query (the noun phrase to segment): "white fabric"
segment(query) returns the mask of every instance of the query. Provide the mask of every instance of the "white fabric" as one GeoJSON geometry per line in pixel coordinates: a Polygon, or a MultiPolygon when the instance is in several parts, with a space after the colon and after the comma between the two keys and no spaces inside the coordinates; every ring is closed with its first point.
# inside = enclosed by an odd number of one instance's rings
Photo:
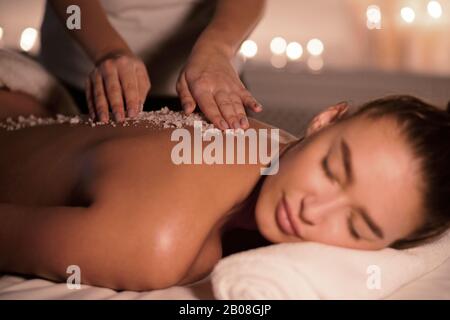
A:
{"type": "MultiPolygon", "coordinates": [[[[216,268],[214,273],[195,283],[188,286],[174,286],[166,289],[140,292],[126,291],[119,292],[106,288],[82,285],[80,289],[69,289],[65,283],[57,283],[37,278],[27,279],[19,276],[5,275],[0,277],[0,300],[19,299],[118,299],[122,300],[141,299],[157,300],[162,299],[223,299],[227,298],[254,299],[290,298],[280,292],[285,290],[284,286],[304,285],[310,289],[299,288],[299,292],[311,293],[311,295],[294,296],[299,299],[307,299],[312,296],[326,299],[331,297],[342,298],[380,298],[392,300],[397,299],[441,299],[450,300],[450,257],[435,269],[431,271],[448,252],[449,234],[446,239],[427,248],[423,247],[403,252],[392,250],[389,254],[379,251],[376,257],[370,252],[365,252],[363,261],[357,252],[344,258],[342,251],[348,250],[340,248],[323,250],[323,245],[316,246],[314,253],[309,245],[303,261],[311,261],[308,275],[290,272],[286,274],[280,273],[274,274],[275,270],[267,269],[274,264],[281,273],[286,271],[286,258],[277,262],[276,258],[280,259],[280,255],[270,254],[265,261],[258,259],[244,275],[242,264],[232,270],[225,271],[222,263],[232,257],[244,256],[261,249],[239,253],[222,259],[219,263],[221,269],[216,268]],[[366,285],[366,268],[368,263],[378,263],[381,269],[381,292],[368,294],[366,285]],[[259,278],[254,274],[255,265],[265,272],[265,277],[261,271],[259,278]],[[319,260],[326,265],[316,265],[319,260]],[[315,278],[305,278],[315,273],[315,278]],[[241,269],[237,278],[236,269],[241,269]],[[216,279],[219,271],[221,280],[216,279]],[[263,267],[255,263],[264,263],[263,267]],[[417,279],[420,273],[426,273],[417,279]],[[279,281],[280,277],[287,280],[279,281]],[[228,282],[225,286],[223,280],[228,282]]],[[[291,265],[292,269],[307,271],[307,267],[298,267],[299,262],[294,259],[295,263],[291,265]]],[[[279,245],[272,245],[265,249],[274,248],[279,245]]],[[[296,255],[303,251],[296,250],[296,255]]]]}
{"type": "MultiPolygon", "coordinates": [[[[134,53],[146,63],[152,84],[151,94],[168,95],[176,95],[175,85],[179,74],[187,59],[198,36],[208,24],[214,12],[216,0],[101,0],[102,5],[111,24],[128,44],[134,53]]],[[[93,64],[81,48],[70,36],[64,26],[54,13],[51,7],[47,4],[44,19],[41,30],[41,48],[40,59],[47,68],[61,79],[79,89],[84,89],[84,81],[93,68],[93,64]]],[[[242,61],[236,56],[234,63],[236,68],[240,71],[242,61]]]]}
{"type": "Polygon", "coordinates": [[[447,231],[443,236],[432,243],[405,250],[397,250],[390,248],[374,251],[367,251],[336,247],[311,242],[299,243],[283,243],[255,249],[231,255],[221,260],[214,269],[211,278],[215,296],[219,299],[380,299],[385,298],[404,285],[424,275],[437,267],[450,257],[450,231],[447,231]],[[379,275],[379,288],[373,283],[374,276],[379,275]]]}
{"type": "Polygon", "coordinates": [[[180,300],[214,299],[210,290],[207,286],[201,286],[207,279],[197,282],[198,286],[175,286],[165,289],[139,292],[131,291],[123,291],[119,292],[111,289],[84,285],[79,289],[69,289],[65,283],[55,283],[50,281],[37,278],[27,279],[17,276],[6,275],[0,277],[0,300],[33,299],[45,300],[52,299],[61,299],[72,300],[76,299],[95,300],[163,300],[167,299],[180,300]]]}
{"type": "Polygon", "coordinates": [[[43,68],[39,64],[28,58],[16,52],[4,49],[0,49],[0,88],[5,87],[12,91],[19,91],[31,95],[42,104],[47,106],[55,112],[67,115],[75,115],[80,113],[71,97],[64,87],[43,68]]]}
{"type": "MultiPolygon", "coordinates": [[[[139,292],[127,291],[118,292],[110,289],[82,285],[80,289],[70,289],[64,284],[58,283],[36,278],[26,279],[22,277],[9,275],[0,276],[0,300],[13,299],[102,299],[109,300],[118,299],[122,300],[141,299],[157,300],[162,299],[184,299],[188,300],[195,299],[215,299],[211,287],[211,275],[196,283],[189,286],[176,286],[165,289],[159,290],[139,292]]],[[[433,299],[450,300],[450,259],[448,259],[441,266],[422,277],[398,289],[392,294],[385,298],[389,300],[404,299],[424,299],[429,300],[433,299]]]]}

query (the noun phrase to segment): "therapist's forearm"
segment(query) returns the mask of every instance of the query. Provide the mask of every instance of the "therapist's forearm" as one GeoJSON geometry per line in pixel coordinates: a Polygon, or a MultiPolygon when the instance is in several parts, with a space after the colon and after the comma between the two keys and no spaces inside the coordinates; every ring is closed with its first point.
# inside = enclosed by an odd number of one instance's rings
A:
{"type": "Polygon", "coordinates": [[[66,30],[83,48],[93,62],[97,62],[109,55],[122,53],[127,54],[131,54],[131,50],[123,38],[117,32],[109,22],[103,8],[98,0],[49,0],[54,10],[63,23],[62,27],[66,28],[66,20],[69,16],[66,11],[68,6],[73,5],[79,5],[81,12],[81,29],[66,30]]]}
{"type": "Polygon", "coordinates": [[[203,32],[198,39],[194,47],[193,51],[215,50],[219,50],[231,58],[235,55],[241,44],[254,29],[262,17],[264,12],[266,0],[219,0],[217,6],[215,14],[209,25],[203,32]]]}

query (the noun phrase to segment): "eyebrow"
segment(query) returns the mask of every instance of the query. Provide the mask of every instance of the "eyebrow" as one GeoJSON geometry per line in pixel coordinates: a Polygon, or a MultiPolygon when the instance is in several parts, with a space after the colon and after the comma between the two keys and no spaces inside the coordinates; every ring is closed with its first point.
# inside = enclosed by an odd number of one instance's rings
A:
{"type": "MultiPolygon", "coordinates": [[[[345,173],[346,177],[346,186],[351,185],[354,181],[354,176],[353,172],[351,151],[346,141],[343,138],[340,145],[342,154],[342,160],[345,173]]],[[[375,223],[367,212],[364,208],[358,207],[360,208],[356,208],[356,212],[361,216],[370,229],[378,238],[383,239],[384,235],[382,229],[375,223]]]]}

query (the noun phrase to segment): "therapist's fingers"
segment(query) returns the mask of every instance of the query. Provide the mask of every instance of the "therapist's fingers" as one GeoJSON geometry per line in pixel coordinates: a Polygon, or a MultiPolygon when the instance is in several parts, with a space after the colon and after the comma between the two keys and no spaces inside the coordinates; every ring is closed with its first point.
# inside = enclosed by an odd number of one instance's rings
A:
{"type": "Polygon", "coordinates": [[[109,102],[109,105],[114,116],[115,121],[119,122],[123,121],[125,117],[123,100],[119,78],[118,72],[112,61],[108,60],[103,63],[100,68],[102,75],[107,98],[109,102]]]}
{"type": "Polygon", "coordinates": [[[234,108],[233,103],[230,97],[228,92],[222,91],[217,92],[214,97],[220,111],[227,123],[229,128],[239,129],[240,128],[239,121],[234,108]]]}
{"type": "Polygon", "coordinates": [[[193,97],[190,92],[186,79],[184,71],[182,72],[181,72],[176,85],[176,90],[180,99],[181,104],[185,113],[187,115],[191,113],[195,110],[196,104],[196,103],[193,97]]]}
{"type": "Polygon", "coordinates": [[[251,109],[252,111],[257,112],[261,112],[262,110],[262,106],[251,94],[247,89],[243,88],[239,91],[239,95],[245,107],[247,107],[251,109]]]}
{"type": "Polygon", "coordinates": [[[214,98],[211,93],[205,91],[200,93],[195,97],[199,107],[208,119],[218,128],[225,130],[229,128],[226,121],[223,118],[219,110],[214,98]]]}
{"type": "Polygon", "coordinates": [[[123,96],[124,94],[126,108],[128,117],[132,118],[136,117],[140,110],[140,101],[137,80],[134,65],[129,63],[128,57],[122,57],[118,59],[118,72],[122,88],[123,96]]]}
{"type": "Polygon", "coordinates": [[[96,68],[91,74],[91,81],[93,86],[93,90],[94,104],[97,117],[101,122],[108,122],[109,120],[108,103],[106,97],[102,78],[99,71],[96,68]]]}
{"type": "Polygon", "coordinates": [[[243,103],[239,96],[236,94],[232,93],[231,95],[230,93],[230,98],[233,104],[234,110],[239,121],[241,128],[246,129],[250,126],[248,121],[243,103]]]}
{"type": "Polygon", "coordinates": [[[143,112],[143,106],[146,99],[151,86],[150,78],[149,78],[147,70],[145,66],[142,62],[138,62],[135,68],[136,77],[137,77],[139,100],[139,110],[143,112]]]}
{"type": "Polygon", "coordinates": [[[96,116],[95,111],[93,98],[92,91],[92,86],[90,78],[88,77],[85,82],[85,91],[86,99],[88,107],[89,115],[92,120],[95,120],[96,116]]]}

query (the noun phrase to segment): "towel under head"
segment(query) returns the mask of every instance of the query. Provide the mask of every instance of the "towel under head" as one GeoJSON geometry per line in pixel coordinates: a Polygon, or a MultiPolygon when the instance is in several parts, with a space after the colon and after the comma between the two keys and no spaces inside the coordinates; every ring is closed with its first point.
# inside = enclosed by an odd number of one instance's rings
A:
{"type": "Polygon", "coordinates": [[[67,115],[75,115],[80,114],[79,110],[70,95],[60,83],[54,77],[35,61],[21,54],[11,50],[0,49],[0,88],[5,87],[11,91],[23,92],[30,95],[56,113],[67,115]]]}
{"type": "Polygon", "coordinates": [[[450,230],[433,242],[410,249],[400,250],[390,248],[374,251],[350,249],[309,242],[276,244],[231,255],[221,260],[214,269],[211,275],[212,284],[215,297],[219,299],[381,299],[386,297],[402,286],[420,277],[436,268],[450,257],[450,230]]]}

